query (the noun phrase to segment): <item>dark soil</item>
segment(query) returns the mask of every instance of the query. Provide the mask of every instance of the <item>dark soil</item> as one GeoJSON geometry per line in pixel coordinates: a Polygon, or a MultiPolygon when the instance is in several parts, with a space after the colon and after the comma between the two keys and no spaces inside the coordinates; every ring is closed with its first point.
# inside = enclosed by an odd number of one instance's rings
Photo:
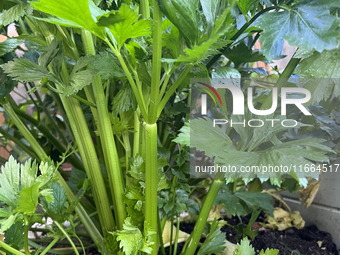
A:
{"type": "MultiPolygon", "coordinates": [[[[274,229],[261,228],[258,232],[258,234],[251,243],[257,254],[263,249],[271,248],[279,250],[279,255],[339,255],[336,245],[332,242],[332,238],[329,233],[319,230],[315,225],[311,225],[299,230],[295,228],[291,228],[283,231],[273,230],[274,229]],[[317,241],[323,241],[320,248],[317,241]]],[[[233,243],[237,243],[236,236],[237,238],[237,233],[235,229],[229,226],[225,226],[220,230],[226,234],[227,240],[233,243]]],[[[183,232],[191,233],[194,228],[194,223],[181,223],[180,228],[183,232]]],[[[230,219],[224,218],[230,225],[235,226],[239,224],[239,220],[236,216],[230,219]]],[[[185,243],[178,243],[177,254],[180,254],[185,243]]],[[[95,248],[91,250],[88,250],[86,254],[97,255],[98,253],[95,248]]],[[[251,216],[242,217],[243,224],[247,224],[251,216]]],[[[261,222],[265,219],[262,213],[256,221],[261,222]]],[[[165,250],[167,255],[170,254],[168,246],[165,250]]],[[[204,242],[204,237],[199,241],[204,242]]],[[[161,251],[159,251],[158,255],[162,255],[161,251]]]]}
{"type": "MultiPolygon", "coordinates": [[[[291,228],[283,231],[261,228],[254,240],[250,242],[258,254],[262,249],[273,248],[279,250],[279,255],[339,255],[336,245],[332,242],[332,238],[330,234],[326,232],[318,230],[318,229],[315,225],[311,225],[299,230],[295,228],[291,228]],[[320,248],[317,241],[323,241],[320,248]]],[[[237,243],[236,237],[237,233],[235,229],[229,226],[225,226],[220,230],[226,234],[227,240],[233,243],[237,243]]],[[[188,233],[191,233],[194,227],[194,223],[182,223],[180,229],[188,233]]],[[[236,217],[229,219],[225,219],[230,225],[235,226],[239,223],[239,219],[236,217]]],[[[243,223],[247,224],[250,218],[250,216],[242,218],[243,223]]],[[[264,220],[264,218],[261,214],[257,220],[260,222],[264,220]]],[[[179,244],[179,248],[183,248],[183,244],[179,244]]],[[[167,248],[165,252],[169,252],[167,248]]],[[[177,254],[181,254],[179,250],[177,254]]]]}

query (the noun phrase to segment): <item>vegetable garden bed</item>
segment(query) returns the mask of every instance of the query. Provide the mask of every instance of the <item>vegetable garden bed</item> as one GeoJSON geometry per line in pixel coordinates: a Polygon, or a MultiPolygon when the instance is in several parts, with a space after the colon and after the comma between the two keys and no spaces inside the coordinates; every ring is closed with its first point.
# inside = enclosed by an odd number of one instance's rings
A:
{"type": "MultiPolygon", "coordinates": [[[[329,164],[338,158],[340,141],[339,36],[339,1],[327,0],[39,0],[1,0],[0,5],[0,30],[6,36],[8,26],[14,22],[19,36],[0,43],[0,109],[6,119],[0,128],[1,144],[12,156],[1,159],[0,186],[0,214],[0,252],[18,255],[58,254],[55,247],[66,244],[77,255],[86,253],[86,247],[95,245],[98,252],[105,255],[176,254],[180,251],[179,239],[186,239],[181,255],[203,255],[224,253],[225,235],[221,229],[225,222],[219,220],[219,209],[223,208],[227,215],[239,217],[252,214],[251,222],[262,211],[273,215],[273,199],[284,202],[279,195],[281,191],[300,192],[302,201],[308,208],[318,191],[320,174],[332,170],[329,164]],[[282,58],[283,40],[298,48],[283,72],[274,67],[272,74],[253,66],[258,61],[268,62],[282,58]],[[46,226],[47,243],[28,238],[30,229],[37,223],[46,226]],[[195,223],[194,229],[183,237],[180,232],[181,222],[176,220],[185,212],[195,223]],[[20,82],[25,88],[25,96],[13,90],[20,82]],[[11,96],[16,93],[26,100],[19,104],[11,96]],[[72,166],[71,175],[63,170],[64,163],[72,166]],[[253,48],[258,41],[262,43],[261,50],[253,48]],[[214,173],[219,167],[230,172],[214,173]],[[87,233],[79,232],[79,228],[85,228],[87,233]],[[24,51],[19,58],[16,50],[24,51]],[[174,223],[178,230],[170,228],[174,223]],[[169,251],[164,251],[169,242],[169,251]]],[[[238,228],[240,239],[234,255],[251,255],[255,253],[248,240],[256,237],[249,225],[238,228]]],[[[279,250],[268,249],[255,252],[261,255],[277,255],[279,250]]]]}

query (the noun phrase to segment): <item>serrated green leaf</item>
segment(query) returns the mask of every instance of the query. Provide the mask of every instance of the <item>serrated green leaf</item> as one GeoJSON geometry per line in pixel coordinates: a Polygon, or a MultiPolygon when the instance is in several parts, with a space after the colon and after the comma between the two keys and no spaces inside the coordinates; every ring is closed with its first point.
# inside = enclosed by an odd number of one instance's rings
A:
{"type": "Polygon", "coordinates": [[[40,183],[37,183],[32,186],[22,190],[19,193],[18,201],[18,205],[16,209],[17,212],[22,213],[29,215],[33,215],[37,209],[39,195],[39,191],[40,183]]]}
{"type": "Polygon", "coordinates": [[[25,164],[21,166],[21,185],[22,189],[26,189],[32,186],[33,186],[36,181],[37,175],[38,167],[35,161],[34,160],[33,165],[30,158],[25,164]]]}
{"type": "Polygon", "coordinates": [[[178,135],[173,141],[173,142],[178,143],[184,146],[190,146],[190,123],[188,122],[186,122],[184,126],[180,129],[180,133],[178,135]]]}
{"type": "Polygon", "coordinates": [[[0,43],[0,56],[2,56],[9,52],[10,52],[17,48],[18,46],[24,42],[23,40],[13,39],[8,39],[0,43]]]}
{"type": "Polygon", "coordinates": [[[32,82],[39,81],[46,77],[51,81],[59,83],[60,81],[55,75],[50,73],[45,67],[38,65],[24,58],[19,58],[21,59],[16,59],[5,64],[1,65],[1,67],[8,75],[9,76],[16,80],[21,81],[32,82]]]}
{"type": "Polygon", "coordinates": [[[1,167],[1,172],[2,172],[0,180],[0,201],[4,202],[8,205],[14,207],[16,207],[17,203],[17,199],[19,188],[19,178],[20,164],[17,163],[15,159],[11,156],[5,165],[1,167]]]}
{"type": "Polygon", "coordinates": [[[162,11],[166,16],[178,29],[181,33],[185,39],[189,47],[192,47],[197,44],[199,36],[198,21],[199,20],[197,11],[199,0],[190,0],[186,1],[178,0],[157,0],[160,7],[162,11]]]}
{"type": "Polygon", "coordinates": [[[18,19],[26,14],[30,14],[32,13],[32,9],[30,5],[24,2],[22,2],[12,7],[4,12],[0,17],[0,25],[6,26],[18,20],[18,19]]]}
{"type": "Polygon", "coordinates": [[[112,115],[115,116],[120,113],[128,111],[133,105],[134,96],[133,92],[131,88],[132,87],[127,84],[124,84],[122,88],[119,91],[114,98],[112,102],[112,115]]]}
{"type": "Polygon", "coordinates": [[[209,38],[215,25],[215,23],[219,16],[221,12],[227,8],[228,1],[214,0],[200,0],[201,5],[202,7],[203,13],[206,19],[206,21],[208,25],[208,36],[209,38]]]}
{"type": "Polygon", "coordinates": [[[101,78],[106,80],[114,77],[117,78],[121,78],[125,77],[125,75],[116,56],[111,52],[107,51],[103,51],[96,55],[94,61],[90,64],[97,70],[97,74],[101,76],[101,78]]]}
{"type": "Polygon", "coordinates": [[[52,23],[70,27],[74,27],[84,29],[89,31],[103,39],[105,39],[105,29],[96,25],[96,17],[103,14],[103,11],[94,5],[93,1],[85,0],[72,1],[64,0],[38,0],[40,1],[30,2],[30,3],[35,9],[46,13],[54,16],[57,18],[51,17],[42,20],[52,23]]]}
{"type": "Polygon", "coordinates": [[[79,71],[75,73],[71,76],[70,77],[69,83],[66,87],[63,92],[63,95],[68,96],[75,94],[86,86],[92,83],[96,74],[97,74],[96,70],[90,69],[86,69],[88,70],[79,71]]]}
{"type": "Polygon", "coordinates": [[[258,51],[254,51],[250,48],[249,48],[243,43],[241,43],[226,52],[225,56],[229,59],[234,63],[236,69],[238,67],[243,63],[254,62],[260,61],[264,61],[267,59],[258,51]]]}
{"type": "Polygon", "coordinates": [[[140,251],[150,254],[152,252],[152,248],[150,247],[153,243],[153,240],[149,237],[155,233],[155,232],[150,229],[145,223],[144,226],[144,233],[141,232],[138,227],[134,226],[131,222],[131,217],[129,217],[125,219],[123,226],[123,230],[119,231],[117,231],[117,241],[120,241],[120,248],[123,249],[125,255],[135,255],[140,251]]]}
{"type": "Polygon", "coordinates": [[[292,46],[297,46],[303,48],[308,51],[315,49],[316,51],[321,52],[324,50],[330,50],[334,48],[338,45],[338,35],[336,21],[336,17],[331,15],[329,11],[331,7],[339,7],[340,5],[338,1],[326,0],[321,1],[317,0],[303,0],[289,7],[285,7],[284,11],[276,12],[272,12],[264,14],[259,21],[258,25],[263,31],[259,39],[263,44],[261,48],[268,60],[276,59],[281,53],[282,46],[284,38],[292,46]]]}
{"type": "Polygon", "coordinates": [[[184,51],[186,55],[181,55],[176,59],[164,59],[161,61],[168,62],[184,62],[196,64],[206,59],[210,56],[218,53],[218,49],[220,49],[230,42],[231,41],[220,39],[220,34],[217,34],[205,41],[199,45],[193,46],[192,48],[188,48],[184,50],[184,51]]]}
{"type": "Polygon", "coordinates": [[[118,48],[118,52],[124,44],[127,39],[131,38],[135,38],[143,36],[147,36],[151,34],[151,28],[152,24],[150,20],[138,20],[139,16],[137,10],[133,10],[127,5],[123,4],[118,11],[112,11],[103,15],[98,18],[98,25],[108,27],[113,35],[116,41],[118,48]]]}
{"type": "Polygon", "coordinates": [[[215,203],[219,204],[223,203],[227,214],[241,216],[252,212],[260,208],[267,212],[271,214],[273,207],[270,202],[272,198],[267,193],[255,192],[237,192],[233,194],[229,192],[220,192],[217,197],[215,203]]]}
{"type": "Polygon", "coordinates": [[[9,211],[4,209],[5,208],[0,208],[0,218],[7,218],[11,215],[11,211],[10,213],[9,211]]]}
{"type": "Polygon", "coordinates": [[[40,192],[41,196],[44,196],[47,202],[50,203],[54,201],[54,198],[52,193],[52,189],[45,189],[40,192]]]}
{"type": "Polygon", "coordinates": [[[195,119],[190,122],[191,134],[191,140],[190,146],[196,148],[201,151],[205,151],[205,154],[209,157],[213,157],[218,155],[221,153],[221,149],[228,151],[236,151],[229,137],[217,126],[213,128],[213,121],[208,118],[201,118],[199,119],[195,119]],[[216,147],[216,144],[221,145],[216,147]]]}
{"type": "Polygon", "coordinates": [[[2,232],[2,233],[9,229],[15,222],[17,217],[17,214],[11,215],[9,217],[2,220],[0,220],[0,232],[2,232]]]}
{"type": "Polygon", "coordinates": [[[254,249],[250,244],[249,240],[247,238],[243,238],[245,239],[242,239],[240,244],[237,244],[237,249],[238,250],[234,251],[233,255],[255,255],[255,253],[254,249]]]}
{"type": "Polygon", "coordinates": [[[24,230],[24,226],[23,226],[22,222],[17,222],[11,226],[5,233],[5,243],[18,250],[21,250],[24,246],[24,233],[23,235],[24,230]]]}
{"type": "Polygon", "coordinates": [[[336,97],[340,95],[340,85],[339,81],[340,75],[340,64],[339,60],[340,56],[340,49],[335,49],[330,51],[325,51],[321,53],[315,52],[309,57],[302,60],[297,68],[295,72],[300,74],[300,78],[307,78],[305,79],[312,78],[303,87],[307,89],[311,92],[311,98],[306,105],[312,105],[323,100],[328,100],[332,95],[337,96],[336,97]]]}
{"type": "Polygon", "coordinates": [[[254,6],[258,4],[259,0],[238,0],[237,3],[237,5],[244,16],[248,16],[248,11],[252,10],[254,7],[254,6]]]}
{"type": "Polygon", "coordinates": [[[59,183],[55,182],[52,184],[52,188],[53,202],[50,203],[50,207],[49,207],[52,212],[56,214],[62,214],[63,212],[64,207],[65,203],[67,200],[67,195],[65,190],[59,183]]]}
{"type": "Polygon", "coordinates": [[[225,250],[225,246],[224,246],[226,238],[226,234],[221,232],[220,228],[218,226],[218,221],[215,219],[212,223],[210,229],[210,231],[206,239],[201,247],[198,252],[197,255],[198,255],[219,254],[225,250]]]}
{"type": "Polygon", "coordinates": [[[261,250],[260,254],[258,255],[276,255],[280,252],[278,251],[280,250],[272,249],[267,248],[266,251],[261,250]]]}

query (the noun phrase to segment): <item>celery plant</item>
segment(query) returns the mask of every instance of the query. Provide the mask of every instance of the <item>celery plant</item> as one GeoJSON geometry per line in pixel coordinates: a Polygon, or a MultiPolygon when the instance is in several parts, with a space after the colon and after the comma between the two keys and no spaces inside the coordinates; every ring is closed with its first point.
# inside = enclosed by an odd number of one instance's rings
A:
{"type": "MultiPolygon", "coordinates": [[[[40,0],[9,5],[0,18],[0,25],[6,26],[17,20],[22,32],[19,39],[11,39],[0,45],[0,54],[9,53],[25,40],[29,49],[26,57],[3,62],[0,77],[5,83],[0,89],[1,104],[11,123],[19,130],[29,146],[12,135],[4,128],[0,129],[1,134],[11,140],[31,157],[42,163],[51,161],[37,139],[40,133],[63,154],[63,158],[75,167],[68,184],[61,175],[62,171],[53,177],[46,190],[39,190],[46,216],[50,216],[55,220],[56,238],[41,254],[46,254],[62,237],[66,237],[77,251],[71,237],[78,219],[73,217],[65,202],[58,208],[63,218],[49,208],[57,199],[57,191],[65,196],[102,254],[157,254],[160,245],[164,254],[162,231],[166,220],[173,222],[184,210],[198,215],[196,226],[181,254],[194,255],[211,209],[219,193],[225,189],[225,179],[215,179],[209,186],[199,185],[201,180],[190,179],[188,171],[189,151],[187,137],[178,137],[175,141],[171,132],[179,130],[188,118],[189,112],[179,108],[185,108],[190,98],[187,87],[190,78],[229,77],[233,74],[242,75],[236,70],[250,62],[279,58],[283,38],[306,51],[291,60],[281,77],[289,78],[302,58],[307,57],[315,51],[336,50],[337,42],[335,10],[340,4],[330,1],[280,1],[192,0],[188,1],[174,0],[107,1],[93,0],[40,0]],[[28,115],[20,109],[8,94],[18,81],[28,83],[38,99],[31,98],[38,110],[37,119],[28,115]],[[56,123],[36,91],[41,87],[53,98],[65,123],[65,134],[56,123]],[[252,46],[259,38],[263,43],[264,55],[256,54],[244,43],[246,37],[252,46]],[[41,124],[40,104],[47,120],[51,122],[54,133],[41,124]],[[197,191],[205,198],[201,208],[190,196],[197,191]],[[220,68],[219,58],[223,53],[231,60],[220,68]],[[65,231],[61,225],[66,218],[73,223],[72,228],[65,231]],[[91,191],[79,188],[86,178],[90,182],[91,191]],[[313,17],[324,17],[325,22],[318,26],[314,24],[313,17]],[[69,142],[76,149],[66,158],[69,147],[69,142]],[[250,52],[250,56],[242,58],[241,54],[250,52]],[[311,15],[306,15],[308,8],[312,8],[311,15]],[[79,196],[84,194],[87,199],[82,201],[79,196]],[[308,39],[299,41],[299,35],[308,39]],[[70,186],[75,179],[79,183],[70,186]],[[184,146],[177,147],[176,141],[184,146]],[[53,197],[48,196],[49,188],[53,197]],[[230,67],[232,61],[234,69],[230,67]]],[[[223,240],[217,237],[221,233],[216,221],[212,225],[206,241],[202,246],[200,254],[208,254],[221,251],[223,240]],[[209,242],[217,246],[211,252],[209,242]]],[[[25,253],[29,254],[27,231],[36,214],[33,207],[31,220],[17,218],[25,223],[25,253]]],[[[9,252],[21,254],[1,241],[0,246],[9,252]]],[[[319,157],[325,161],[324,153],[333,151],[321,146],[319,157]]],[[[302,71],[308,74],[309,66],[302,61],[302,71]]],[[[262,109],[266,109],[270,103],[270,95],[262,105],[262,109]]],[[[170,251],[176,253],[178,245],[170,243],[170,251]]],[[[274,85],[279,88],[285,85],[285,79],[274,85]]],[[[233,193],[237,194],[237,180],[233,185],[233,193]]],[[[243,152],[243,145],[241,141],[236,147],[243,152]]],[[[16,213],[10,206],[5,212],[16,213]]],[[[188,124],[181,130],[188,134],[188,124]]],[[[256,207],[268,205],[254,202],[256,207]]],[[[210,150],[194,144],[197,149],[210,150]]],[[[229,136],[225,133],[224,140],[229,141],[229,136]]],[[[267,199],[260,195],[260,201],[267,199]]]]}

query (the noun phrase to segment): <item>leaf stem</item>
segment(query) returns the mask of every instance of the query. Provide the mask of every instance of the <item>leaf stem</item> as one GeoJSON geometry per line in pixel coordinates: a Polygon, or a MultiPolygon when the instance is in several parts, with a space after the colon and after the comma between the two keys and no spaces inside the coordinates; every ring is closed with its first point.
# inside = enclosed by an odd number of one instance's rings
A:
{"type": "MultiPolygon", "coordinates": [[[[93,89],[98,112],[98,126],[100,134],[102,144],[103,148],[104,158],[108,172],[112,198],[116,206],[114,211],[117,224],[119,229],[123,229],[123,224],[126,217],[126,210],[124,200],[124,192],[123,177],[121,169],[119,162],[119,159],[112,129],[112,125],[110,120],[110,116],[108,110],[104,91],[101,79],[98,75],[96,75],[93,82],[93,89]]],[[[92,34],[87,31],[82,31],[82,37],[84,44],[88,46],[84,48],[87,55],[95,55],[95,51],[93,43],[92,34]]]]}
{"type": "Polygon", "coordinates": [[[28,243],[28,237],[29,223],[27,222],[25,222],[24,229],[24,247],[25,253],[26,255],[30,255],[28,243]]]}
{"type": "Polygon", "coordinates": [[[60,237],[55,237],[57,238],[54,238],[52,242],[46,247],[40,255],[45,255],[51,248],[52,250],[52,248],[60,239],[60,237]]]}
{"type": "Polygon", "coordinates": [[[159,215],[159,211],[158,210],[157,218],[158,234],[158,239],[160,244],[162,255],[166,255],[163,241],[162,232],[163,232],[162,230],[162,226],[159,215]]]}
{"type": "Polygon", "coordinates": [[[207,64],[206,67],[207,69],[211,68],[214,63],[226,52],[234,42],[235,40],[239,39],[238,38],[253,22],[263,14],[271,10],[273,10],[277,8],[276,6],[272,6],[267,8],[266,8],[257,13],[251,20],[242,26],[238,31],[230,40],[234,41],[232,42],[230,43],[221,50],[219,54],[215,55],[207,64]]]}
{"type": "Polygon", "coordinates": [[[186,243],[187,244],[187,248],[184,253],[184,255],[193,255],[195,252],[198,245],[206,222],[208,218],[209,214],[214,202],[216,197],[222,186],[224,182],[224,179],[214,179],[210,187],[207,195],[198,217],[195,227],[189,238],[186,243]]]}
{"type": "MultiPolygon", "coordinates": [[[[66,151],[65,147],[55,138],[47,128],[38,121],[30,116],[21,111],[15,103],[11,96],[9,95],[6,97],[11,107],[15,113],[16,116],[19,116],[28,121],[40,131],[43,135],[47,137],[47,138],[61,153],[65,153],[66,151]]],[[[70,155],[72,156],[68,157],[68,161],[75,167],[79,169],[84,169],[83,165],[82,164],[78,159],[73,156],[75,155],[70,155]]],[[[28,143],[32,146],[30,142],[28,143]]]]}
{"type": "Polygon", "coordinates": [[[145,138],[145,197],[145,220],[150,226],[150,227],[155,233],[151,238],[156,241],[154,243],[152,246],[152,251],[151,255],[157,255],[158,251],[157,238],[157,212],[158,214],[157,205],[157,123],[149,124],[145,123],[145,133],[144,131],[145,138]]]}
{"type": "Polygon", "coordinates": [[[70,243],[76,254],[76,255],[80,255],[79,254],[78,250],[74,243],[71,239],[70,237],[63,227],[56,221],[54,221],[54,222],[61,231],[63,233],[70,243]]]}
{"type": "Polygon", "coordinates": [[[1,127],[0,128],[0,134],[1,134],[9,140],[12,141],[23,150],[30,156],[35,159],[39,159],[36,154],[32,151],[32,149],[27,146],[22,142],[18,139],[11,135],[5,130],[1,127]]]}
{"type": "Polygon", "coordinates": [[[193,64],[189,63],[179,76],[177,80],[175,82],[166,93],[164,97],[161,101],[158,107],[157,114],[158,117],[161,113],[166,104],[172,95],[181,84],[184,80],[187,75],[191,70],[193,66],[193,64]]]}
{"type": "Polygon", "coordinates": [[[117,57],[120,63],[133,91],[137,101],[140,108],[140,110],[144,118],[147,119],[148,114],[147,113],[146,107],[144,99],[143,94],[140,87],[136,85],[136,84],[121,54],[114,48],[110,42],[111,41],[106,40],[106,42],[117,57]]]}
{"type": "MultiPolygon", "coordinates": [[[[293,73],[296,67],[299,63],[301,59],[302,58],[291,58],[287,65],[285,69],[280,76],[276,83],[274,87],[277,88],[278,88],[278,93],[280,93],[280,89],[286,84],[293,73]]],[[[261,107],[261,109],[269,109],[272,103],[272,92],[270,92],[269,97],[268,95],[266,99],[264,102],[261,107]]]]}
{"type": "Polygon", "coordinates": [[[161,63],[162,51],[162,14],[159,8],[157,1],[154,1],[154,6],[153,21],[154,25],[153,30],[153,47],[152,64],[151,87],[150,103],[149,110],[148,123],[155,123],[157,120],[158,96],[159,98],[160,89],[161,63]]]}
{"type": "Polygon", "coordinates": [[[179,235],[180,221],[179,217],[177,217],[177,223],[176,230],[176,234],[174,246],[174,250],[173,254],[175,255],[177,254],[178,240],[179,235]]]}
{"type": "Polygon", "coordinates": [[[11,253],[15,254],[16,255],[25,255],[25,253],[23,253],[15,249],[8,245],[4,242],[0,240],[0,247],[4,248],[6,250],[11,253]]]}
{"type": "Polygon", "coordinates": [[[140,3],[140,11],[142,19],[146,19],[150,18],[150,11],[149,4],[149,0],[141,0],[140,3]]]}

